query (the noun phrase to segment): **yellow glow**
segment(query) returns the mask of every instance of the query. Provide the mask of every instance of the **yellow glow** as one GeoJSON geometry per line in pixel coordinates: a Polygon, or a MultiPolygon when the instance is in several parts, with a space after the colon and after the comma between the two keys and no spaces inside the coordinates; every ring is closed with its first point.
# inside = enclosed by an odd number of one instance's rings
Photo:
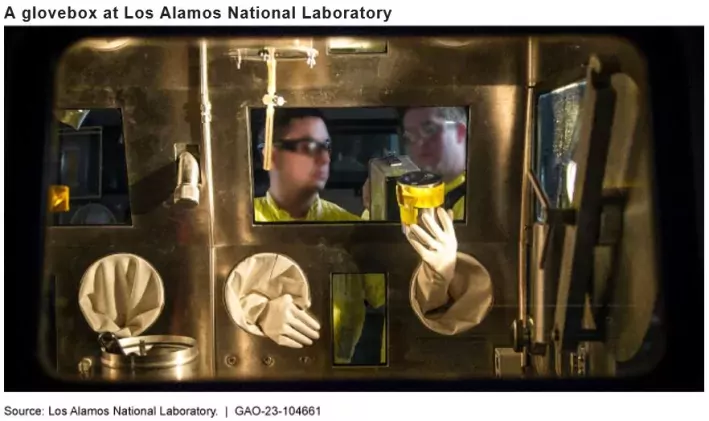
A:
{"type": "Polygon", "coordinates": [[[49,208],[50,212],[55,213],[64,212],[68,212],[70,208],[69,206],[70,198],[70,190],[68,186],[60,185],[51,185],[49,188],[49,208]]]}

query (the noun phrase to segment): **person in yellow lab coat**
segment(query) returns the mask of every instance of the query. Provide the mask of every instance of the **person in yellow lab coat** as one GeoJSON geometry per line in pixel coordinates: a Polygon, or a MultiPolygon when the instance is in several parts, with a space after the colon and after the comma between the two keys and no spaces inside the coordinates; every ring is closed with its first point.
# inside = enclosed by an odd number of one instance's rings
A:
{"type": "MultiPolygon", "coordinates": [[[[348,275],[335,275],[332,284],[333,315],[332,313],[334,340],[334,359],[336,364],[351,364],[355,349],[362,335],[366,314],[365,302],[374,309],[384,307],[386,300],[385,283],[382,275],[348,275]]],[[[368,364],[384,364],[386,361],[385,336],[386,323],[382,332],[379,361],[367,361],[368,364]]]]}
{"type": "MultiPolygon", "coordinates": [[[[464,220],[465,215],[466,163],[467,137],[468,132],[467,125],[468,117],[464,107],[415,107],[407,109],[404,113],[402,121],[404,142],[411,160],[422,170],[432,172],[441,176],[445,184],[446,201],[444,208],[453,210],[454,220],[464,220]]],[[[361,218],[369,220],[370,189],[368,179],[363,186],[363,202],[365,210],[361,218]]]]}
{"type": "Polygon", "coordinates": [[[323,117],[317,110],[305,109],[290,109],[285,108],[276,110],[274,121],[274,133],[272,155],[272,167],[269,173],[269,188],[265,196],[254,200],[255,222],[318,221],[336,222],[341,221],[360,221],[360,218],[337,205],[319,197],[319,193],[325,186],[329,177],[331,144],[328,130],[323,117]]]}
{"type": "MultiPolygon", "coordinates": [[[[254,199],[254,213],[256,222],[339,221],[361,221],[361,218],[330,202],[319,197],[319,192],[324,188],[329,176],[330,153],[331,149],[328,130],[323,116],[316,109],[276,109],[274,125],[274,137],[272,153],[272,168],[269,172],[270,186],[265,196],[254,199]]],[[[347,274],[342,282],[333,282],[333,328],[337,363],[348,363],[351,359],[363,329],[367,303],[375,309],[385,305],[386,286],[384,275],[376,274],[347,274]]],[[[297,300],[280,297],[274,292],[266,294],[271,301],[261,309],[261,314],[251,316],[260,326],[269,326],[262,332],[281,345],[295,347],[310,345],[317,336],[312,330],[315,325],[319,330],[319,324],[297,306],[297,300]]],[[[264,295],[265,286],[257,284],[259,280],[250,280],[255,285],[251,288],[239,287],[247,295],[258,289],[260,295],[264,295]]],[[[385,355],[385,343],[383,339],[381,355],[385,355]]],[[[243,304],[251,301],[246,297],[240,300],[243,304]]],[[[243,313],[251,313],[250,309],[242,308],[243,313]]],[[[245,329],[253,333],[260,329],[245,329]]]]}

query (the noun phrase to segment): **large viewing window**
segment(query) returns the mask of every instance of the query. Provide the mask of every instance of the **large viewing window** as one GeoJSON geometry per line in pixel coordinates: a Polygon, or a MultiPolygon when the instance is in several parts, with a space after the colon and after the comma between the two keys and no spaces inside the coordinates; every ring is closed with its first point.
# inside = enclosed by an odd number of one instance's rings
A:
{"type": "Polygon", "coordinates": [[[256,223],[300,222],[311,223],[332,223],[366,221],[370,220],[366,204],[370,193],[391,187],[368,184],[369,164],[372,159],[394,155],[407,157],[414,167],[440,174],[446,183],[446,192],[456,189],[464,191],[455,202],[458,219],[464,219],[466,158],[468,126],[468,108],[447,106],[408,108],[381,107],[343,108],[277,108],[275,112],[271,170],[263,170],[264,146],[265,109],[253,108],[250,113],[252,136],[255,219],[256,223]]]}

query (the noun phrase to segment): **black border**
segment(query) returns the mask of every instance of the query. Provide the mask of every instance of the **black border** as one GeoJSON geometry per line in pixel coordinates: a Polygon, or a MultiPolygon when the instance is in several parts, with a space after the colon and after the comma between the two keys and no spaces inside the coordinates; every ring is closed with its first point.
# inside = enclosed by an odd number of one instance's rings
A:
{"type": "Polygon", "coordinates": [[[704,77],[703,73],[704,27],[563,28],[377,27],[366,28],[218,27],[113,28],[107,27],[5,27],[5,162],[6,214],[5,325],[5,391],[117,391],[121,390],[238,391],[250,390],[313,391],[355,391],[532,390],[601,390],[703,390],[704,361],[703,282],[703,170],[703,140],[702,136],[704,77]],[[648,61],[653,105],[656,171],[658,181],[661,237],[665,246],[660,259],[668,322],[668,344],[665,357],[651,374],[631,379],[545,380],[497,381],[415,381],[237,382],[209,382],[194,384],[100,384],[63,382],[47,376],[37,360],[36,350],[40,289],[43,256],[45,196],[42,191],[44,156],[51,116],[53,69],[59,55],[66,46],[85,36],[157,35],[161,36],[290,35],[306,33],[312,35],[420,35],[595,34],[613,34],[630,40],[642,51],[648,61]]]}

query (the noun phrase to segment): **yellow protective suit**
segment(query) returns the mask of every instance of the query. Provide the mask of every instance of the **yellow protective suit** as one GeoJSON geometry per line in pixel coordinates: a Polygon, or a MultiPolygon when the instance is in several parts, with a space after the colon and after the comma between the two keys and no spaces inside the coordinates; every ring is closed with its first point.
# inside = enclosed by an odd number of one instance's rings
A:
{"type": "MultiPolygon", "coordinates": [[[[376,309],[386,304],[386,285],[385,276],[381,274],[347,274],[343,282],[333,282],[333,292],[332,296],[333,304],[333,326],[335,357],[335,364],[346,364],[350,362],[357,344],[361,336],[364,325],[366,313],[365,302],[376,309]]],[[[329,222],[348,221],[362,221],[359,217],[347,211],[334,203],[318,198],[311,207],[305,218],[299,219],[294,218],[284,210],[279,208],[268,192],[265,197],[254,199],[254,212],[256,222],[311,221],[325,221],[329,222]]],[[[384,364],[386,360],[386,322],[382,334],[382,343],[380,355],[380,364],[384,364]]]]}
{"type": "MultiPolygon", "coordinates": [[[[346,364],[351,362],[356,346],[360,339],[365,321],[366,313],[365,302],[377,309],[385,304],[386,298],[385,283],[381,275],[363,275],[349,274],[343,279],[341,278],[332,283],[332,288],[334,341],[334,358],[336,364],[346,364]]],[[[386,325],[382,333],[382,344],[380,352],[380,364],[384,364],[386,360],[385,343],[386,334],[386,325]]]]}
{"type": "MultiPolygon", "coordinates": [[[[465,196],[462,196],[453,206],[454,220],[465,220],[465,196]]],[[[462,173],[451,181],[445,184],[444,194],[447,194],[454,189],[466,182],[466,173],[462,173]]],[[[360,218],[364,220],[369,220],[369,210],[365,209],[360,218]]]]}

